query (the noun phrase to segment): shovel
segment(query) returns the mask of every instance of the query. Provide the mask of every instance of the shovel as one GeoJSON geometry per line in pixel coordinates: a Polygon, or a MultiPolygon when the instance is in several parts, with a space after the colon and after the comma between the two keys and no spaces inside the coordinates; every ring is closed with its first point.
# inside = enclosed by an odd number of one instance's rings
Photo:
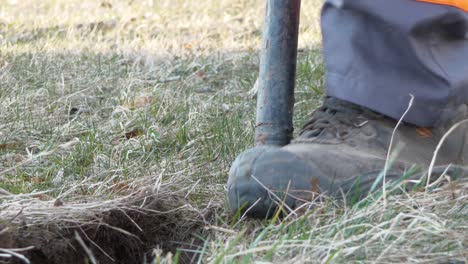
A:
{"type": "Polygon", "coordinates": [[[260,68],[258,86],[255,137],[255,143],[257,146],[262,145],[275,145],[280,146],[288,144],[292,138],[293,128],[292,117],[293,113],[295,80],[298,39],[298,34],[301,0],[267,0],[266,12],[261,51],[260,68]]]}

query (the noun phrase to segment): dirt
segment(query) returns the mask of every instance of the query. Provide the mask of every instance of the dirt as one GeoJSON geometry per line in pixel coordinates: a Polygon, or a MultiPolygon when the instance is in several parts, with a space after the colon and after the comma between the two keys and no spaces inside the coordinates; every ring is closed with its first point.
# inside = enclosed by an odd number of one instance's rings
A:
{"type": "MultiPolygon", "coordinates": [[[[10,230],[0,235],[0,248],[21,248],[33,245],[34,249],[22,252],[33,264],[76,264],[91,263],[83,247],[75,237],[79,235],[99,263],[117,263],[140,264],[153,258],[154,249],[161,249],[164,255],[168,252],[175,254],[178,249],[181,253],[179,262],[186,263],[192,262],[197,256],[193,253],[186,252],[187,249],[196,250],[202,242],[197,237],[203,237],[203,223],[195,213],[183,209],[168,213],[162,213],[174,208],[178,201],[171,205],[172,208],[154,199],[144,208],[157,211],[143,211],[131,209],[113,209],[97,214],[84,224],[71,223],[71,221],[30,226],[26,223],[7,226],[10,230]]],[[[4,262],[0,258],[0,263],[23,263],[17,259],[4,262]]],[[[141,200],[131,201],[135,204],[141,204],[141,200]]]]}

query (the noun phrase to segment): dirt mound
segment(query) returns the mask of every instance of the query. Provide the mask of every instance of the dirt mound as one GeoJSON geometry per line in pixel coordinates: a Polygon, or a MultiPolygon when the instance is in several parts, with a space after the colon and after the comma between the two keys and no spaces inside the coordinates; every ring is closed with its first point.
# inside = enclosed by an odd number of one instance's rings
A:
{"type": "MultiPolygon", "coordinates": [[[[169,198],[161,195],[135,194],[128,197],[106,202],[92,202],[57,206],[57,203],[32,200],[25,204],[24,202],[10,203],[8,208],[0,208],[0,221],[4,222],[0,228],[0,249],[14,249],[35,264],[61,264],[65,263],[72,264],[93,263],[93,258],[99,263],[142,263],[145,259],[150,261],[155,250],[175,253],[179,249],[181,253],[180,258],[181,262],[189,262],[195,255],[187,253],[186,249],[194,250],[200,242],[194,235],[203,235],[203,225],[200,214],[188,207],[182,197],[173,196],[169,198]]],[[[0,263],[24,263],[18,258],[0,258],[0,263]]]]}

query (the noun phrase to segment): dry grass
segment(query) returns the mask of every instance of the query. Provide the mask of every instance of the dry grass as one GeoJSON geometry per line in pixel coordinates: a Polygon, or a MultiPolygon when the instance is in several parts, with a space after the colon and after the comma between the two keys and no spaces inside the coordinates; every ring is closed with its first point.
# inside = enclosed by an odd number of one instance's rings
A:
{"type": "MultiPolygon", "coordinates": [[[[114,263],[121,239],[129,243],[126,257],[134,257],[133,263],[141,263],[143,257],[155,256],[155,262],[191,260],[216,263],[243,262],[341,263],[353,260],[360,262],[428,262],[467,261],[467,181],[461,180],[432,191],[430,195],[420,192],[388,197],[386,208],[380,202],[371,200],[354,206],[336,205],[331,201],[320,204],[303,216],[271,221],[254,221],[233,217],[225,211],[225,186],[228,168],[237,154],[252,145],[254,102],[249,93],[256,79],[264,1],[232,0],[189,1],[177,0],[146,1],[0,0],[0,248],[26,247],[35,242],[35,248],[16,252],[38,260],[37,252],[50,252],[43,262],[60,263],[55,252],[45,250],[47,243],[22,238],[32,232],[73,246],[69,257],[80,263],[83,257],[96,258],[103,263],[114,263]],[[77,243],[75,230],[84,242],[77,243]]],[[[301,124],[323,94],[323,76],[318,19],[320,1],[303,1],[295,124],[301,124]]],[[[0,262],[13,255],[3,250],[0,254],[0,262]]]]}

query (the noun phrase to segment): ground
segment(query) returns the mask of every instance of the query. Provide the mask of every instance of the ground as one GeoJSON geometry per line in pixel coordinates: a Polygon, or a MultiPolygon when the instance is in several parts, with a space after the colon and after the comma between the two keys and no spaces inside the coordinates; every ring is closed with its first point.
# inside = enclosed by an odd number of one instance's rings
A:
{"type": "MultiPolygon", "coordinates": [[[[264,0],[146,0],[111,1],[71,0],[0,0],[0,263],[19,261],[23,256],[35,263],[157,263],[197,262],[201,263],[262,262],[289,263],[399,262],[464,263],[468,257],[468,183],[463,179],[434,188],[385,197],[375,196],[357,204],[335,202],[329,199],[313,202],[313,209],[279,219],[253,220],[228,212],[225,192],[228,169],[238,153],[252,146],[255,99],[251,91],[257,77],[264,6],[264,0]]],[[[321,1],[309,0],[302,3],[298,68],[294,125],[298,128],[319,103],[324,91],[324,70],[320,48],[319,14],[321,1]]]]}

